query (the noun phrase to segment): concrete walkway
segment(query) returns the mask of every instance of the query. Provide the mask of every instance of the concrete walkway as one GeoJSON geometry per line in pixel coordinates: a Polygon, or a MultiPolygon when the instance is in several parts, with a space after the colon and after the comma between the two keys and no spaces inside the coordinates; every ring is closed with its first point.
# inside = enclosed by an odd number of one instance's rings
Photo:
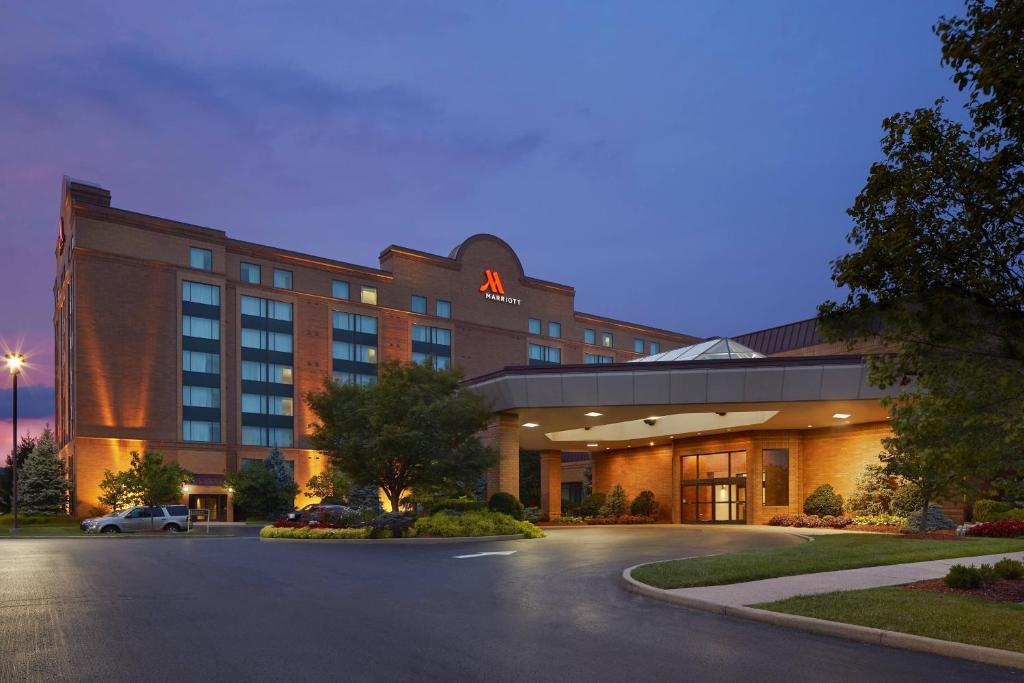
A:
{"type": "Polygon", "coordinates": [[[992,564],[1005,557],[1024,561],[1024,551],[991,555],[937,560],[789,576],[727,585],[674,589],[662,591],[682,598],[734,607],[771,602],[797,596],[899,585],[917,581],[944,577],[953,564],[973,565],[992,564]]]}

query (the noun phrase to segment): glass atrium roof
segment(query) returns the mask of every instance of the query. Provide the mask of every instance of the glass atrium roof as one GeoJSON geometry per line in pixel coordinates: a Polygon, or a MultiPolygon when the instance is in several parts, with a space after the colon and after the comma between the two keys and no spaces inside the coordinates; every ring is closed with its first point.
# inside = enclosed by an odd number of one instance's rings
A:
{"type": "Polygon", "coordinates": [[[731,339],[718,337],[707,340],[688,346],[632,360],[631,362],[657,362],[753,358],[764,358],[764,354],[759,353],[731,339]]]}

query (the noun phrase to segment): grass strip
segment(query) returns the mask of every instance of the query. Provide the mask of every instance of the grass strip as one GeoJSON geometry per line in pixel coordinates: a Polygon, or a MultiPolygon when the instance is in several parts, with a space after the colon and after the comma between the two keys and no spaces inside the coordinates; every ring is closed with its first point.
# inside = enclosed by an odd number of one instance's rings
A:
{"type": "Polygon", "coordinates": [[[1012,539],[976,538],[961,540],[942,540],[912,539],[880,534],[844,534],[816,537],[814,541],[794,546],[753,550],[730,554],[660,562],[639,567],[632,572],[633,578],[654,587],[666,589],[727,584],[785,576],[940,559],[986,555],[1007,552],[1024,551],[1024,540],[1012,539]]]}

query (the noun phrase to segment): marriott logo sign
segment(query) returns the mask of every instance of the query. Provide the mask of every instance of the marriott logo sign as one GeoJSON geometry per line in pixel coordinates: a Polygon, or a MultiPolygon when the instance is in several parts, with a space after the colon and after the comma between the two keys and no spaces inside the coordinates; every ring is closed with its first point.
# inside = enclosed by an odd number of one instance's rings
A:
{"type": "Polygon", "coordinates": [[[485,299],[501,303],[516,305],[521,305],[521,299],[508,296],[505,295],[505,291],[498,271],[487,269],[485,271],[485,282],[479,287],[479,291],[484,294],[485,299]]]}

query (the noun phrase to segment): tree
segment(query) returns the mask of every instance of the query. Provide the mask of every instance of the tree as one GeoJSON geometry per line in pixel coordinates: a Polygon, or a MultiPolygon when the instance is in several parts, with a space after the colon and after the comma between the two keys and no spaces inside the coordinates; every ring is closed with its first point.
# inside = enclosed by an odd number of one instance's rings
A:
{"type": "Polygon", "coordinates": [[[139,504],[138,482],[132,471],[120,471],[115,473],[105,469],[104,476],[99,485],[99,489],[103,492],[98,499],[101,504],[109,507],[114,512],[127,507],[139,504]]]}
{"type": "Polygon", "coordinates": [[[403,492],[418,487],[436,487],[456,496],[471,492],[486,469],[497,461],[496,451],[483,445],[477,436],[489,423],[491,415],[482,395],[460,384],[461,374],[455,370],[436,371],[423,365],[392,362],[381,365],[378,383],[369,385],[339,384],[326,379],[322,391],[309,393],[307,400],[319,422],[313,426],[312,440],[316,447],[329,456],[334,465],[346,473],[357,486],[378,484],[394,509],[398,511],[403,492]]]}
{"type": "Polygon", "coordinates": [[[18,500],[19,510],[29,514],[61,514],[67,511],[67,496],[71,486],[64,476],[64,466],[58,456],[58,449],[53,439],[53,434],[47,424],[18,473],[18,500]]]}
{"type": "Polygon", "coordinates": [[[520,451],[519,460],[520,491],[519,496],[524,505],[528,507],[539,507],[541,497],[541,479],[540,454],[536,451],[520,451]]]}
{"type": "Polygon", "coordinates": [[[349,502],[352,486],[349,478],[341,469],[334,467],[328,460],[328,464],[323,472],[312,476],[307,482],[305,496],[311,498],[320,498],[320,502],[337,501],[349,502]]]}
{"type": "Polygon", "coordinates": [[[247,463],[240,471],[228,473],[225,478],[225,483],[233,488],[235,504],[242,508],[248,514],[263,518],[276,519],[294,507],[294,500],[299,490],[292,478],[291,471],[279,450],[274,448],[265,460],[247,463]]]}
{"type": "MultiPolygon", "coordinates": [[[[11,502],[12,480],[12,459],[10,454],[6,454],[5,467],[0,469],[0,511],[6,512],[10,510],[11,502]]],[[[30,435],[26,435],[21,437],[19,445],[15,456],[19,474],[25,461],[34,448],[37,440],[30,435]]]]}
{"type": "Polygon", "coordinates": [[[1024,41],[1024,6],[1019,2],[992,3],[968,0],[965,18],[940,18],[934,29],[942,43],[942,62],[953,69],[953,82],[967,94],[967,124],[946,118],[941,99],[931,107],[894,115],[884,121],[883,161],[872,165],[866,183],[848,212],[855,223],[847,239],[857,249],[833,262],[833,281],[849,291],[843,303],[828,301],[819,308],[825,338],[855,343],[878,337],[893,352],[869,358],[870,380],[879,387],[902,387],[902,393],[885,400],[892,416],[893,437],[884,441],[886,470],[919,484],[926,509],[928,501],[966,489],[970,474],[1024,494],[1024,285],[1024,88],[1020,88],[1024,41]]]}
{"type": "MultiPolygon", "coordinates": [[[[139,452],[132,451],[130,468],[126,480],[130,482],[138,500],[142,505],[153,507],[166,503],[177,501],[181,495],[183,485],[192,481],[192,474],[176,463],[164,463],[162,455],[154,451],[146,451],[140,456],[139,452]]],[[[155,523],[151,516],[151,528],[155,523]]]]}

